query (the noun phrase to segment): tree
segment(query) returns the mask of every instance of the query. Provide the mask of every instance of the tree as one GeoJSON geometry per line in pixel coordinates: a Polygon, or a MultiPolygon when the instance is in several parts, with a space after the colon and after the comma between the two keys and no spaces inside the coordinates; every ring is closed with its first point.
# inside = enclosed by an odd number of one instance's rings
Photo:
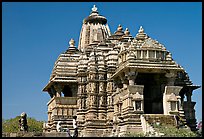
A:
{"type": "MultiPolygon", "coordinates": [[[[4,118],[2,121],[2,132],[6,132],[9,133],[14,132],[18,132],[20,130],[19,127],[19,122],[20,116],[17,116],[17,117],[6,120],[4,118]]],[[[37,121],[36,119],[28,117],[27,119],[28,127],[28,131],[31,132],[42,132],[43,122],[44,121],[37,121]]]]}

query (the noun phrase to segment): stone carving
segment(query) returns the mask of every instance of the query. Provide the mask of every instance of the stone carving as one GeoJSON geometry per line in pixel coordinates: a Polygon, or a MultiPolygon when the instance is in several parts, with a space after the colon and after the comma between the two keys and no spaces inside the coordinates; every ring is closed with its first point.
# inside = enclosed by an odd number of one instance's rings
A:
{"type": "Polygon", "coordinates": [[[96,12],[97,11],[97,7],[94,5],[92,9],[93,12],[96,12]]]}
{"type": "MultiPolygon", "coordinates": [[[[172,108],[175,109],[175,102],[183,103],[183,108],[178,111],[172,111],[181,114],[185,112],[183,118],[187,117],[189,119],[185,114],[193,115],[190,118],[195,120],[193,104],[196,103],[191,100],[193,90],[199,88],[199,86],[195,86],[190,80],[185,70],[173,60],[172,55],[160,42],[150,37],[145,33],[144,29],[141,25],[135,37],[132,37],[127,27],[125,32],[120,24],[114,33],[111,33],[107,23],[107,19],[98,13],[98,8],[94,5],[89,16],[84,19],[77,48],[73,39],[69,41],[68,48],[64,53],[60,54],[55,64],[49,81],[43,90],[50,94],[51,99],[48,103],[49,115],[48,125],[45,125],[44,132],[55,132],[56,123],[62,119],[67,122],[66,126],[69,126],[70,115],[75,115],[79,116],[79,136],[112,136],[111,129],[115,128],[117,136],[122,136],[123,133],[136,129],[142,131],[140,120],[140,114],[159,114],[165,116],[172,114],[170,107],[172,102],[172,108]],[[182,99],[187,95],[187,102],[182,99]],[[69,86],[70,88],[66,89],[62,86],[69,86]],[[65,97],[61,96],[62,88],[63,93],[65,97]],[[112,122],[111,126],[106,123],[112,122]],[[177,73],[181,74],[177,78],[177,73]],[[119,121],[116,119],[124,119],[119,121]]],[[[192,129],[196,122],[191,120],[190,124],[192,129]]]]}
{"type": "Polygon", "coordinates": [[[21,118],[20,116],[19,123],[20,131],[24,131],[28,132],[27,118],[27,114],[24,112],[22,113],[21,114],[21,118]]]}
{"type": "Polygon", "coordinates": [[[95,83],[91,83],[91,91],[93,94],[96,90],[96,86],[95,83]]]}
{"type": "Polygon", "coordinates": [[[99,90],[101,92],[105,91],[104,90],[104,84],[102,83],[100,83],[99,90]]]}

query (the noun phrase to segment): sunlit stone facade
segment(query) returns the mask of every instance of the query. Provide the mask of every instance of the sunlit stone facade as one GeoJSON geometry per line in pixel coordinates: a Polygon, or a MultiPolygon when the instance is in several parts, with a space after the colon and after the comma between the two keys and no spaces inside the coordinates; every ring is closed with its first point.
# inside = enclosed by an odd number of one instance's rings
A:
{"type": "Polygon", "coordinates": [[[56,132],[56,126],[58,121],[62,121],[62,127],[68,127],[72,132],[72,117],[76,114],[79,128],[79,136],[121,136],[128,132],[146,132],[147,128],[146,125],[151,121],[164,122],[168,124],[175,124],[175,120],[174,115],[178,115],[184,124],[188,125],[194,131],[196,126],[195,112],[194,107],[196,103],[191,101],[192,91],[200,87],[193,85],[184,69],[174,61],[170,52],[163,45],[146,34],[142,26],[140,27],[138,32],[135,37],[131,35],[128,29],[123,30],[120,24],[114,33],[111,33],[107,23],[107,19],[99,14],[97,8],[94,6],[89,16],[83,20],[82,26],[79,39],[78,48],[76,47],[73,39],[70,40],[68,49],[64,53],[60,54],[55,64],[49,81],[43,90],[49,94],[51,98],[47,104],[48,108],[48,122],[44,124],[44,132],[56,132]],[[184,101],[184,97],[187,97],[187,101],[184,101]]]}

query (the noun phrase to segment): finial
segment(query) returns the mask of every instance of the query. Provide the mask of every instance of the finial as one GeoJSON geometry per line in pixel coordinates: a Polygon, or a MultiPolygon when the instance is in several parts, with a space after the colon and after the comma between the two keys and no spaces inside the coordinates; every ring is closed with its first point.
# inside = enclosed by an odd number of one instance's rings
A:
{"type": "Polygon", "coordinates": [[[117,29],[118,31],[122,31],[123,29],[121,25],[119,24],[117,29]]]}
{"type": "Polygon", "coordinates": [[[142,26],[140,26],[139,33],[144,33],[144,30],[142,26]]]}
{"type": "Polygon", "coordinates": [[[92,12],[97,12],[97,7],[94,5],[92,9],[92,12]]]}
{"type": "Polygon", "coordinates": [[[129,30],[128,29],[127,27],[124,33],[125,33],[125,35],[129,36],[130,34],[129,30]]]}
{"type": "Polygon", "coordinates": [[[74,38],[73,40],[72,38],[69,42],[70,47],[71,46],[74,46],[75,44],[74,38]]]}

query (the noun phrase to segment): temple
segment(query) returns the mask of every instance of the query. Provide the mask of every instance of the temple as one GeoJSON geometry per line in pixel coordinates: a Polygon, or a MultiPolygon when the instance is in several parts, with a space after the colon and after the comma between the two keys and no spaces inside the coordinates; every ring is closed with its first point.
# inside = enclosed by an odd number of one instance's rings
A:
{"type": "Polygon", "coordinates": [[[78,47],[75,46],[75,41],[71,38],[68,48],[64,53],[60,54],[54,65],[48,84],[44,87],[43,91],[49,93],[51,100],[47,103],[48,109],[48,121],[44,125],[43,132],[57,132],[56,127],[57,123],[61,121],[63,127],[67,127],[73,132],[72,121],[72,117],[76,115],[79,129],[79,136],[121,136],[128,132],[146,132],[146,125],[152,122],[160,122],[175,125],[175,120],[174,116],[177,115],[184,124],[188,126],[191,130],[196,130],[195,106],[196,102],[191,101],[191,97],[194,89],[201,87],[193,84],[184,68],[174,61],[170,52],[166,49],[164,45],[148,36],[141,25],[136,36],[132,36],[127,27],[124,31],[120,24],[114,33],[111,33],[107,23],[107,19],[103,16],[99,14],[95,4],[89,16],[84,18],[79,38],[78,47]]]}

